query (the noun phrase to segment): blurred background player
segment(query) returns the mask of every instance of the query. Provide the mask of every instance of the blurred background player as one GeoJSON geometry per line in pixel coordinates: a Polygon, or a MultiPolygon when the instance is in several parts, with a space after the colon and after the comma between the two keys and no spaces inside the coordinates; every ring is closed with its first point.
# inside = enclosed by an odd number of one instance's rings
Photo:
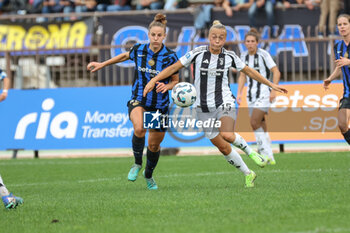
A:
{"type": "MultiPolygon", "coordinates": [[[[23,199],[19,197],[14,196],[13,194],[9,192],[4,183],[0,174],[0,192],[5,208],[10,209],[16,208],[19,205],[23,203],[23,199]]],[[[6,99],[8,94],[8,90],[10,87],[10,81],[5,72],[0,69],[0,81],[3,81],[3,89],[1,94],[0,95],[0,102],[6,99]]]]}
{"type": "Polygon", "coordinates": [[[343,80],[343,84],[344,88],[343,97],[340,101],[338,115],[338,126],[346,141],[350,146],[350,131],[348,126],[350,118],[350,61],[349,57],[350,45],[350,15],[346,14],[340,14],[337,19],[337,25],[339,33],[343,38],[335,44],[334,48],[335,58],[335,62],[336,66],[333,72],[328,78],[324,80],[324,86],[325,90],[329,89],[330,82],[342,74],[343,80]]]}
{"type": "MultiPolygon", "coordinates": [[[[258,153],[268,156],[269,160],[269,163],[274,165],[276,163],[273,154],[267,129],[265,118],[271,104],[276,99],[276,92],[265,85],[260,83],[249,77],[247,78],[243,72],[240,72],[238,83],[237,103],[240,104],[241,102],[243,88],[247,79],[247,100],[250,118],[250,123],[255,135],[258,148],[258,153]]],[[[241,54],[241,60],[245,62],[246,65],[256,70],[264,77],[269,80],[272,72],[273,82],[274,84],[278,84],[281,76],[279,69],[269,53],[265,49],[258,48],[259,40],[259,36],[258,31],[253,27],[245,36],[244,43],[247,49],[248,50],[241,54]]]]}
{"type": "MultiPolygon", "coordinates": [[[[157,89],[143,97],[143,90],[145,86],[155,75],[163,69],[175,63],[178,59],[175,52],[164,46],[163,41],[166,36],[166,19],[165,15],[158,13],[149,26],[149,30],[148,35],[150,43],[144,44],[135,44],[131,51],[120,54],[117,56],[101,63],[95,62],[88,63],[87,69],[94,72],[108,65],[125,61],[131,58],[135,63],[135,77],[132,89],[132,95],[131,99],[128,103],[129,112],[129,116],[134,128],[134,133],[132,141],[132,145],[135,159],[135,163],[130,170],[128,176],[128,180],[135,181],[142,166],[142,157],[145,144],[145,139],[146,129],[143,128],[143,116],[145,111],[149,111],[154,112],[158,111],[163,114],[168,114],[169,97],[168,90],[171,90],[179,80],[178,74],[168,75],[164,81],[157,83],[157,89]]],[[[147,152],[147,162],[144,174],[149,189],[157,189],[158,187],[152,176],[154,170],[158,162],[160,153],[160,145],[165,135],[165,129],[156,130],[154,129],[149,129],[149,134],[147,152]]]]}
{"type": "Polygon", "coordinates": [[[228,71],[232,67],[261,82],[280,92],[286,92],[286,90],[272,83],[262,76],[255,70],[245,65],[234,52],[225,50],[223,47],[226,41],[227,32],[225,26],[221,24],[219,20],[215,20],[209,31],[209,46],[199,46],[182,57],[173,65],[165,69],[147,84],[144,91],[144,96],[152,90],[157,82],[166,78],[169,74],[173,74],[185,66],[189,66],[193,62],[195,67],[194,74],[194,83],[197,93],[197,99],[194,105],[196,109],[198,120],[205,121],[209,119],[221,120],[221,125],[220,129],[217,128],[205,129],[205,135],[220,151],[228,162],[245,174],[245,183],[246,187],[254,187],[254,182],[256,175],[253,171],[249,169],[240,156],[231,146],[231,143],[245,152],[259,167],[264,167],[267,163],[267,157],[259,154],[250,148],[245,140],[238,134],[234,132],[234,124],[236,116],[234,102],[236,102],[229,86],[228,71]]]}

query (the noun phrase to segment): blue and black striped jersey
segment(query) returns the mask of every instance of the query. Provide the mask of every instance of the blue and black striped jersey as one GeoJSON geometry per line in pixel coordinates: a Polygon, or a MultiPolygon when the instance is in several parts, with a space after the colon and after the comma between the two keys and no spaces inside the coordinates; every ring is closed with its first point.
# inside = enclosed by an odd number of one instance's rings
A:
{"type": "MultiPolygon", "coordinates": [[[[144,106],[158,109],[162,109],[166,108],[169,104],[169,96],[168,92],[164,93],[157,93],[155,89],[149,93],[148,93],[146,97],[143,97],[143,92],[144,88],[149,81],[158,74],[164,69],[169,66],[177,62],[178,59],[176,53],[163,45],[161,49],[155,54],[149,47],[150,43],[147,44],[135,44],[131,50],[129,55],[131,60],[135,61],[135,69],[134,80],[132,88],[132,99],[135,99],[141,102],[144,106]]],[[[161,81],[165,83],[165,84],[169,83],[170,76],[167,78],[161,81]]]]}
{"type": "MultiPolygon", "coordinates": [[[[350,44],[348,47],[342,39],[341,41],[337,42],[334,47],[335,57],[335,59],[340,59],[340,57],[348,58],[349,60],[350,56],[350,44]]],[[[344,90],[343,97],[348,98],[350,97],[350,67],[348,66],[344,66],[340,69],[342,69],[342,73],[344,90]]]]}

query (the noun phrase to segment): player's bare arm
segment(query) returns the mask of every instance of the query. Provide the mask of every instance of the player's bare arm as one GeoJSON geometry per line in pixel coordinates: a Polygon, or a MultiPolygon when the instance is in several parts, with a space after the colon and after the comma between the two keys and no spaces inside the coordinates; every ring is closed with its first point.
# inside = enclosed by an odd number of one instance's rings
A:
{"type": "Polygon", "coordinates": [[[240,70],[245,73],[248,76],[254,79],[259,82],[264,84],[272,88],[272,89],[282,93],[288,93],[287,89],[284,88],[271,82],[263,77],[262,75],[255,70],[247,66],[240,70]]]}
{"type": "Polygon", "coordinates": [[[10,88],[10,79],[7,77],[6,76],[3,80],[3,90],[1,94],[0,95],[0,102],[6,99],[8,95],[8,91],[10,88]]]}
{"type": "Polygon", "coordinates": [[[156,83],[168,77],[176,72],[182,68],[183,66],[180,61],[178,61],[172,65],[168,67],[162,71],[156,76],[150,80],[147,84],[144,89],[143,96],[145,97],[154,87],[156,83]]]}
{"type": "Polygon", "coordinates": [[[156,82],[157,86],[156,87],[156,92],[159,93],[159,92],[164,93],[169,90],[173,89],[173,88],[179,81],[179,75],[177,74],[173,74],[175,75],[172,75],[170,82],[167,84],[166,84],[162,82],[156,82]]]}
{"type": "Polygon", "coordinates": [[[87,66],[87,70],[90,70],[91,73],[95,72],[101,69],[106,66],[113,64],[122,62],[128,60],[130,57],[129,52],[125,52],[125,53],[120,54],[110,59],[100,63],[101,62],[90,62],[87,66]]]}
{"type": "MultiPolygon", "coordinates": [[[[279,84],[281,74],[278,68],[277,67],[277,66],[271,68],[271,71],[273,75],[273,83],[277,85],[279,84]]],[[[275,98],[276,98],[276,94],[275,90],[271,90],[270,97],[270,101],[271,103],[274,102],[275,98]]]]}
{"type": "Polygon", "coordinates": [[[240,75],[238,79],[238,88],[236,100],[238,105],[240,105],[242,98],[242,94],[245,82],[246,82],[246,75],[242,72],[240,72],[240,75]]]}
{"type": "Polygon", "coordinates": [[[333,72],[328,78],[323,81],[323,86],[325,90],[329,89],[329,86],[330,84],[333,80],[341,75],[341,71],[342,72],[340,67],[336,66],[336,67],[333,72]]]}

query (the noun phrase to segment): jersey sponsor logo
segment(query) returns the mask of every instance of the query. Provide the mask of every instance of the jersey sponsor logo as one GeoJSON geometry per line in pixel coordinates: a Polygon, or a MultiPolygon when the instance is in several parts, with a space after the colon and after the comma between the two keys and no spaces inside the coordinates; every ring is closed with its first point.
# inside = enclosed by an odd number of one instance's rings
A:
{"type": "Polygon", "coordinates": [[[139,65],[138,70],[139,71],[152,74],[158,74],[161,72],[156,70],[150,69],[148,67],[144,68],[146,67],[140,67],[139,65]]]}

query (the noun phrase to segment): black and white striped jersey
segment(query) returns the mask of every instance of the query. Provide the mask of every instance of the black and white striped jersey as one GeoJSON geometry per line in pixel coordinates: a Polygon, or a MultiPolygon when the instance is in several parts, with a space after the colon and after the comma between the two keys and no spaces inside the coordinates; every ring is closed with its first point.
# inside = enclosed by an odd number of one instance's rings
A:
{"type": "MultiPolygon", "coordinates": [[[[269,53],[265,49],[258,48],[256,54],[252,55],[248,55],[248,51],[241,53],[241,60],[245,62],[246,65],[258,71],[261,75],[267,79],[269,79],[270,75],[270,70],[277,65],[276,64],[269,53]]],[[[257,99],[261,97],[269,97],[271,89],[267,86],[247,76],[247,99],[249,102],[253,102],[257,99]]]]}
{"type": "Polygon", "coordinates": [[[240,71],[246,66],[233,51],[228,51],[222,47],[221,54],[214,54],[210,53],[208,46],[200,46],[189,52],[187,54],[180,58],[180,62],[186,67],[193,63],[194,67],[193,68],[194,83],[197,93],[197,99],[194,106],[200,106],[203,112],[215,111],[218,107],[224,103],[234,102],[234,97],[230,89],[228,75],[230,67],[233,67],[240,71]]]}

